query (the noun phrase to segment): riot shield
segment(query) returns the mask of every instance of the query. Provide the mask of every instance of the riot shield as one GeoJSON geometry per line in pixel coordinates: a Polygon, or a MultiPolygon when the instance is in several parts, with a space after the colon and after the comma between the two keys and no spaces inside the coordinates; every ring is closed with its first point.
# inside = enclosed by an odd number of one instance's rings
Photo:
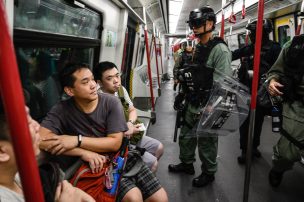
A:
{"type": "Polygon", "coordinates": [[[250,98],[249,89],[244,85],[235,79],[217,71],[214,73],[219,75],[217,75],[219,79],[214,81],[210,96],[205,106],[204,105],[201,109],[200,117],[195,126],[187,135],[191,137],[192,136],[208,137],[213,136],[222,136],[237,133],[240,127],[247,117],[249,113],[250,98]]]}

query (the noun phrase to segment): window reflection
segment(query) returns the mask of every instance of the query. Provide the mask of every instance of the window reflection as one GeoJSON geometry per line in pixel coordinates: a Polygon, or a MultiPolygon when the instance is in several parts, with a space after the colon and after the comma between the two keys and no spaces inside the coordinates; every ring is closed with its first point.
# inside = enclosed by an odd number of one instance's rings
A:
{"type": "Polygon", "coordinates": [[[289,25],[286,25],[278,27],[278,31],[279,41],[280,45],[282,46],[288,41],[291,39],[290,33],[290,29],[289,25]]]}
{"type": "Polygon", "coordinates": [[[101,21],[99,14],[91,10],[71,5],[67,5],[64,0],[19,0],[15,7],[15,20],[14,24],[15,28],[22,28],[63,34],[85,37],[91,38],[98,39],[99,29],[101,21]]]}
{"type": "Polygon", "coordinates": [[[20,75],[24,93],[25,94],[26,104],[29,106],[32,117],[40,121],[52,107],[55,104],[63,97],[63,91],[59,82],[58,73],[68,62],[85,63],[92,65],[93,61],[93,48],[82,49],[70,48],[28,48],[16,47],[16,53],[20,75]]]}

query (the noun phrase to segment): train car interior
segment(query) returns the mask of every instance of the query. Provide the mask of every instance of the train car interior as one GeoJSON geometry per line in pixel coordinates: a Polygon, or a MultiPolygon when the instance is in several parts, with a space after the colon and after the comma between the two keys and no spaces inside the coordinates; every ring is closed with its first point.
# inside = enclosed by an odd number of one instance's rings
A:
{"type": "MultiPolygon", "coordinates": [[[[89,65],[91,72],[99,62],[108,61],[114,63],[117,67],[121,81],[136,109],[138,119],[143,123],[143,135],[158,140],[164,147],[164,153],[159,158],[157,170],[154,174],[168,195],[168,201],[181,202],[187,201],[192,202],[299,202],[304,201],[304,193],[302,187],[304,180],[304,157],[303,148],[297,151],[302,154],[291,170],[285,173],[282,182],[277,188],[269,185],[269,173],[272,168],[275,147],[282,134],[273,131],[273,117],[269,113],[263,119],[257,157],[247,155],[245,162],[239,160],[240,155],[245,155],[240,148],[240,135],[239,128],[244,120],[250,120],[247,144],[252,144],[252,137],[255,125],[251,118],[255,116],[256,105],[252,98],[256,99],[259,80],[255,68],[262,68],[257,58],[263,57],[264,51],[261,46],[265,31],[255,33],[255,38],[250,38],[249,24],[256,21],[255,30],[259,30],[267,18],[272,25],[271,30],[265,34],[279,47],[284,49],[295,37],[304,35],[304,0],[298,0],[0,0],[3,8],[2,17],[5,23],[0,23],[0,30],[7,30],[12,41],[13,56],[2,55],[0,48],[0,65],[1,71],[0,96],[5,99],[4,106],[7,114],[16,104],[25,103],[28,107],[32,118],[41,124],[52,108],[60,102],[70,98],[61,85],[59,77],[68,63],[83,63],[89,65]],[[177,127],[178,118],[180,110],[175,107],[176,98],[182,93],[188,100],[188,92],[179,80],[182,74],[192,66],[183,62],[185,68],[176,72],[175,66],[182,60],[188,46],[192,47],[191,61],[195,61],[195,55],[201,45],[203,35],[195,33],[196,25],[191,26],[191,15],[198,15],[198,19],[205,17],[199,15],[199,8],[212,8],[214,12],[214,29],[210,39],[219,38],[221,45],[226,47],[229,53],[229,67],[233,72],[218,85],[233,89],[231,95],[226,94],[212,100],[208,98],[199,112],[193,112],[201,122],[190,128],[183,117],[181,128],[177,127]],[[219,103],[225,103],[228,111],[230,101],[240,108],[235,109],[237,117],[232,122],[232,111],[223,113],[213,123],[210,130],[202,129],[206,133],[216,132],[216,160],[217,168],[211,182],[206,186],[196,187],[193,179],[201,174],[205,164],[201,162],[201,152],[197,148],[192,162],[195,174],[191,175],[187,171],[178,173],[172,171],[171,165],[181,162],[182,156],[180,148],[183,130],[202,126],[217,111],[208,110],[207,101],[214,110],[219,103]],[[10,66],[4,66],[6,61],[16,61],[18,76],[14,80],[20,80],[22,96],[25,102],[13,102],[14,97],[6,89],[12,82],[3,81],[10,78],[9,72],[10,66]],[[239,74],[246,58],[243,56],[230,62],[235,52],[250,46],[259,56],[251,54],[251,62],[246,71],[248,86],[241,81],[239,74]],[[229,117],[230,121],[224,135],[217,133],[229,117]],[[244,109],[238,106],[244,101],[244,109]],[[203,115],[207,115],[204,123],[203,115]]],[[[31,197],[30,188],[25,188],[24,193],[27,202],[31,197]]],[[[22,163],[21,156],[17,154],[18,165],[27,168],[27,162],[22,163]]],[[[197,75],[192,72],[191,78],[195,76],[201,81],[207,72],[197,75]]],[[[22,186],[31,184],[23,182],[28,178],[23,177],[25,172],[21,172],[22,186]]],[[[216,44],[210,48],[204,65],[209,64],[207,60],[216,44]]],[[[194,137],[199,141],[205,137],[196,132],[194,137]]],[[[191,82],[182,77],[186,87],[191,82]]],[[[208,17],[203,25],[207,27],[206,21],[213,22],[208,17]]],[[[304,118],[298,121],[304,127],[304,118]]],[[[31,155],[24,150],[22,155],[31,155]]],[[[0,40],[3,45],[8,40],[0,40]]],[[[207,96],[215,95],[215,90],[207,96]]],[[[245,151],[255,152],[254,148],[245,151]]],[[[301,140],[303,145],[304,133],[301,140]]]]}

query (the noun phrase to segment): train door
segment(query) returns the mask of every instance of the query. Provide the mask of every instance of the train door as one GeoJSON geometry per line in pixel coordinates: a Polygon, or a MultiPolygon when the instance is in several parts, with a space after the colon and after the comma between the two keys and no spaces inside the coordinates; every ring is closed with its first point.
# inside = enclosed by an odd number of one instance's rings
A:
{"type": "Polygon", "coordinates": [[[124,48],[123,59],[124,61],[121,63],[123,64],[122,71],[122,83],[129,92],[130,87],[131,71],[133,67],[132,66],[132,61],[134,52],[136,33],[136,29],[137,23],[129,17],[128,19],[127,28],[127,32],[125,40],[125,45],[126,47],[124,48]]]}
{"type": "Polygon", "coordinates": [[[80,7],[76,5],[57,0],[20,0],[15,4],[14,21],[14,42],[21,81],[26,100],[26,103],[29,107],[33,118],[40,122],[53,105],[62,98],[62,89],[59,82],[58,73],[67,63],[86,63],[91,67],[98,62],[101,42],[101,29],[102,15],[86,6],[80,7]]]}
{"type": "Polygon", "coordinates": [[[282,46],[288,41],[295,35],[295,19],[293,14],[292,14],[285,16],[275,19],[274,23],[275,27],[275,41],[277,41],[282,46]]]}

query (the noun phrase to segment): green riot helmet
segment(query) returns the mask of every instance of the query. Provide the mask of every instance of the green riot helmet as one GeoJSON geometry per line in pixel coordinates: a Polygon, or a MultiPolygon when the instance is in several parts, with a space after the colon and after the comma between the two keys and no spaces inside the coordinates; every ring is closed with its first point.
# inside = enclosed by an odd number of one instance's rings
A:
{"type": "Polygon", "coordinates": [[[213,26],[212,30],[202,33],[201,33],[197,35],[202,35],[209,32],[213,31],[215,29],[216,17],[216,16],[213,9],[209,7],[203,7],[199,9],[194,9],[194,10],[190,12],[189,19],[187,22],[189,25],[190,29],[197,28],[198,28],[205,25],[207,20],[212,21],[213,21],[213,26]]]}
{"type": "MultiPolygon", "coordinates": [[[[273,30],[273,25],[271,20],[269,19],[264,19],[263,22],[263,32],[268,34],[272,32],[273,30]]],[[[252,32],[256,32],[257,22],[257,20],[255,20],[251,22],[246,25],[246,29],[252,32]]]]}

